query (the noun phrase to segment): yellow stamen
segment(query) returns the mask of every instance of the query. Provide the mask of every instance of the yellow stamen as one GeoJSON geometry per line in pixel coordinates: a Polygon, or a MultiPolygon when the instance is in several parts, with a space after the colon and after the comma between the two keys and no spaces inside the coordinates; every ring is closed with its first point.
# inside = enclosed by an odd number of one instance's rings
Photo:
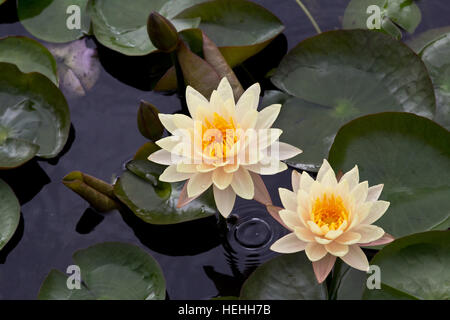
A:
{"type": "Polygon", "coordinates": [[[231,116],[228,121],[216,112],[213,115],[212,123],[206,117],[202,129],[202,145],[203,153],[209,157],[216,158],[222,158],[224,161],[227,156],[227,152],[234,146],[238,139],[236,129],[240,126],[236,126],[231,116]]]}
{"type": "Polygon", "coordinates": [[[328,197],[325,193],[322,198],[318,197],[315,201],[312,209],[313,219],[316,224],[320,227],[324,226],[324,225],[328,226],[329,230],[337,230],[341,226],[343,222],[348,220],[348,211],[345,206],[341,197],[332,195],[328,197]]]}

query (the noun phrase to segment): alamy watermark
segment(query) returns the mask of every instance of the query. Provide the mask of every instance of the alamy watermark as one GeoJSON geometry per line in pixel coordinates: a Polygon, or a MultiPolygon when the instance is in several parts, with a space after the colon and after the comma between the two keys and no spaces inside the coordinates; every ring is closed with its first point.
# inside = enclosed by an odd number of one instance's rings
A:
{"type": "Polygon", "coordinates": [[[66,25],[67,29],[72,30],[80,30],[81,28],[81,8],[77,5],[71,5],[67,7],[66,12],[69,16],[66,20],[66,25]]]}

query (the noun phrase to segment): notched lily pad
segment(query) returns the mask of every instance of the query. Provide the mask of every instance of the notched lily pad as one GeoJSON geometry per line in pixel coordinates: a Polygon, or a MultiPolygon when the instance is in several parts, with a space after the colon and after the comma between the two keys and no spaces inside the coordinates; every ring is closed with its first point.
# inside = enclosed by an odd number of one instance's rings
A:
{"type": "Polygon", "coordinates": [[[282,255],[271,260],[258,267],[250,276],[244,284],[241,292],[240,299],[247,300],[327,300],[327,288],[325,283],[319,284],[316,279],[311,262],[308,260],[304,252],[282,255]]]}
{"type": "Polygon", "coordinates": [[[363,115],[386,111],[401,111],[415,113],[425,117],[432,118],[435,112],[435,98],[433,86],[427,70],[420,58],[408,47],[385,34],[363,30],[339,30],[324,33],[301,42],[285,56],[271,80],[278,88],[295,97],[287,100],[283,97],[285,102],[275,126],[284,130],[283,141],[301,148],[304,152],[299,156],[288,161],[289,164],[308,170],[317,170],[328,152],[336,133],[341,126],[351,120],[363,115]]]}
{"type": "Polygon", "coordinates": [[[82,282],[80,289],[68,289],[67,283],[73,284],[74,279],[68,279],[68,275],[56,270],[52,270],[42,284],[38,297],[39,300],[164,300],[166,288],[164,276],[156,260],[143,250],[136,246],[124,243],[108,242],[95,245],[85,249],[77,251],[73,256],[74,264],[79,267],[82,282]]]}
{"type": "Polygon", "coordinates": [[[7,244],[14,234],[19,224],[20,218],[20,206],[19,202],[11,188],[2,180],[0,178],[0,250],[7,244]]]}
{"type": "Polygon", "coordinates": [[[361,28],[366,29],[368,20],[370,15],[367,11],[369,7],[374,5],[380,7],[380,17],[381,28],[380,30],[393,36],[396,38],[402,38],[402,29],[403,29],[410,33],[413,33],[421,21],[422,15],[420,10],[414,0],[351,0],[345,11],[343,22],[344,29],[356,29],[361,28]]]}
{"type": "Polygon", "coordinates": [[[448,267],[450,264],[450,231],[433,231],[413,235],[399,239],[388,245],[377,254],[370,263],[380,267],[381,273],[381,289],[377,290],[370,290],[366,289],[363,296],[364,299],[377,299],[388,300],[392,299],[435,300],[450,300],[450,270],[448,267]]]}
{"type": "Polygon", "coordinates": [[[396,238],[407,235],[430,230],[445,230],[450,227],[450,132],[429,119],[406,113],[393,113],[389,112],[379,114],[362,117],[348,123],[339,130],[329,154],[329,161],[333,168],[346,172],[357,164],[359,169],[361,181],[368,180],[371,185],[384,184],[381,199],[391,202],[388,211],[375,223],[396,238]]]}
{"type": "Polygon", "coordinates": [[[178,200],[185,182],[173,183],[160,182],[158,179],[164,168],[147,160],[133,160],[127,166],[127,171],[123,173],[114,186],[114,192],[117,197],[142,220],[148,223],[155,224],[174,224],[198,219],[207,217],[216,213],[212,192],[209,190],[200,197],[181,208],[177,207],[178,200]]]}
{"type": "Polygon", "coordinates": [[[32,73],[24,74],[14,65],[7,63],[0,63],[0,100],[0,167],[15,167],[31,159],[33,154],[45,158],[53,158],[62,150],[68,138],[70,127],[70,116],[68,106],[64,96],[56,86],[46,77],[38,73],[32,73]]]}

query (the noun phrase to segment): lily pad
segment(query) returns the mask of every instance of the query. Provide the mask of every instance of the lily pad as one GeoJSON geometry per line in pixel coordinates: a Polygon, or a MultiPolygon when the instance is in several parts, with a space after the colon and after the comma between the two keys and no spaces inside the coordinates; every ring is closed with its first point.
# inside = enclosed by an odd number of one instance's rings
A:
{"type": "MultiPolygon", "coordinates": [[[[186,9],[176,16],[176,18],[189,19],[200,17],[201,21],[199,28],[214,42],[219,49],[230,66],[233,67],[259,52],[265,47],[278,35],[284,30],[284,26],[280,20],[268,10],[250,1],[242,0],[213,0],[211,1],[202,1],[198,4],[186,9]]],[[[197,3],[200,1],[191,1],[197,3]]]]}
{"type": "Polygon", "coordinates": [[[342,127],[339,131],[335,139],[329,155],[330,164],[337,170],[348,171],[357,163],[360,173],[361,181],[368,180],[371,185],[384,184],[382,199],[391,202],[388,211],[375,223],[397,238],[405,235],[432,230],[444,230],[450,227],[450,132],[429,119],[406,113],[392,113],[388,112],[359,118],[342,127]]]}
{"type": "Polygon", "coordinates": [[[127,165],[128,171],[124,172],[114,186],[114,190],[116,197],[135,213],[139,218],[148,223],[155,224],[174,224],[204,218],[215,214],[216,210],[212,193],[210,190],[200,197],[181,208],[177,208],[178,200],[185,182],[174,183],[170,184],[157,180],[165,167],[153,163],[147,160],[134,160],[127,165]]]}
{"type": "Polygon", "coordinates": [[[58,79],[56,62],[51,53],[42,45],[38,42],[30,38],[18,36],[12,36],[0,39],[0,62],[5,62],[17,65],[17,66],[23,73],[38,72],[46,76],[54,83],[58,86],[58,79]]]}
{"type": "Polygon", "coordinates": [[[0,161],[0,167],[14,167],[19,165],[32,157],[32,153],[44,158],[53,158],[62,150],[68,138],[70,127],[70,116],[68,106],[64,96],[56,86],[46,77],[38,73],[23,74],[15,65],[7,63],[0,63],[0,100],[0,148],[1,160],[5,154],[14,155],[2,163],[0,161]],[[35,148],[39,145],[39,151],[35,148]]]}
{"type": "Polygon", "coordinates": [[[367,21],[371,15],[367,11],[370,6],[375,5],[380,8],[381,20],[381,30],[397,38],[401,38],[402,34],[400,27],[410,33],[414,33],[415,30],[420,23],[422,17],[421,12],[414,0],[352,0],[346,8],[343,20],[343,25],[344,29],[350,29],[367,28],[367,21]]]}
{"type": "Polygon", "coordinates": [[[303,252],[293,254],[287,254],[279,256],[263,264],[254,271],[243,285],[240,298],[244,300],[327,300],[327,286],[323,283],[319,285],[314,274],[312,265],[303,252]]]}
{"type": "Polygon", "coordinates": [[[361,300],[364,290],[366,287],[366,281],[370,275],[368,273],[355,269],[344,263],[341,259],[337,259],[333,269],[332,280],[329,293],[331,300],[361,300]]]}
{"type": "Polygon", "coordinates": [[[12,237],[16,230],[19,224],[20,216],[20,204],[11,188],[2,180],[0,178],[0,250],[5,246],[12,237]]]}
{"type": "Polygon", "coordinates": [[[370,290],[366,289],[363,296],[364,299],[406,299],[429,300],[450,300],[450,270],[448,267],[450,264],[450,231],[432,231],[413,235],[399,239],[388,245],[377,254],[371,262],[371,264],[378,265],[381,271],[381,289],[377,290],[370,290]]]}
{"type": "MultiPolygon", "coordinates": [[[[130,56],[139,56],[146,55],[157,50],[150,40],[147,31],[147,20],[149,15],[153,10],[160,13],[167,0],[155,0],[151,1],[145,0],[137,0],[131,5],[125,1],[119,0],[93,0],[88,3],[87,10],[92,19],[93,31],[97,39],[105,46],[111,49],[130,56]]],[[[166,17],[172,22],[178,31],[191,28],[196,28],[200,22],[196,16],[192,19],[174,19],[171,17],[166,17]]]]}
{"type": "Polygon", "coordinates": [[[30,0],[17,0],[17,10],[19,19],[23,26],[34,36],[42,40],[50,42],[61,43],[67,42],[81,38],[85,34],[89,32],[90,24],[90,20],[88,14],[86,14],[86,7],[88,0],[44,0],[40,1],[30,0]],[[78,14],[79,12],[79,26],[77,24],[78,14]]]}
{"type": "Polygon", "coordinates": [[[77,251],[73,256],[74,264],[79,267],[82,281],[80,289],[68,289],[67,282],[72,282],[68,275],[56,270],[52,270],[42,284],[38,297],[41,300],[164,300],[166,288],[164,276],[157,261],[139,247],[125,243],[109,242],[95,245],[85,249],[77,251]]]}
{"type": "Polygon", "coordinates": [[[301,42],[283,59],[271,81],[278,87],[296,98],[288,100],[284,105],[275,126],[284,130],[283,141],[301,148],[304,152],[299,156],[289,160],[288,163],[300,168],[314,171],[318,169],[326,156],[338,129],[349,121],[363,115],[386,111],[405,111],[432,118],[435,111],[435,99],[433,86],[427,70],[420,58],[408,47],[385,34],[366,30],[338,30],[324,33],[301,42]]]}
{"type": "Polygon", "coordinates": [[[428,69],[435,88],[437,107],[436,113],[434,120],[450,130],[450,33],[448,33],[424,48],[420,55],[428,69]]]}
{"type": "Polygon", "coordinates": [[[406,41],[406,44],[417,53],[419,54],[424,48],[433,42],[444,36],[448,33],[450,33],[450,26],[446,26],[448,27],[437,28],[428,30],[416,36],[412,39],[408,41],[406,41]]]}

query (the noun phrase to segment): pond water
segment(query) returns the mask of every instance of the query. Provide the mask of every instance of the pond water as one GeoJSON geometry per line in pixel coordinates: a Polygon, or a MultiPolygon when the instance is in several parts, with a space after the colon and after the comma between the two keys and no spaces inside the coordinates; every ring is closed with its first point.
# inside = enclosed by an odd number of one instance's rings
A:
{"type": "MultiPolygon", "coordinates": [[[[155,104],[163,113],[174,112],[180,108],[180,103],[176,96],[166,96],[146,90],[148,86],[144,76],[133,76],[142,73],[139,66],[149,62],[144,58],[120,58],[106,48],[98,47],[102,69],[98,82],[83,98],[68,98],[73,126],[69,143],[58,159],[49,161],[35,160],[18,169],[0,173],[0,178],[9,183],[16,193],[22,205],[22,218],[18,229],[13,238],[0,253],[0,299],[35,299],[41,284],[50,270],[55,268],[64,271],[72,262],[71,256],[76,250],[107,241],[119,241],[138,245],[151,254],[161,264],[167,283],[167,291],[169,299],[207,299],[217,296],[238,295],[242,283],[252,270],[262,262],[275,256],[269,249],[271,243],[287,232],[267,214],[262,206],[250,201],[239,200],[233,212],[237,216],[229,221],[230,232],[223,232],[215,217],[171,226],[155,226],[144,223],[129,212],[100,214],[89,208],[88,204],[61,183],[62,178],[71,171],[78,170],[111,182],[122,172],[123,166],[146,140],[139,133],[136,122],[137,109],[141,98],[155,104]]],[[[286,31],[276,44],[248,63],[250,67],[262,60],[276,66],[283,52],[292,47],[302,40],[315,34],[314,28],[294,0],[261,0],[256,2],[270,10],[284,22],[286,31]]],[[[307,0],[306,3],[323,31],[340,28],[342,15],[349,0],[307,0]]],[[[437,27],[449,25],[450,7],[446,0],[419,1],[424,18],[416,33],[437,27]]],[[[17,20],[14,1],[8,1],[0,10],[0,37],[11,35],[29,35],[17,20]]],[[[290,172],[285,172],[274,177],[264,178],[275,204],[280,204],[277,192],[278,187],[290,187],[290,172]]],[[[91,39],[87,42],[90,47],[101,46],[91,39]]]]}

